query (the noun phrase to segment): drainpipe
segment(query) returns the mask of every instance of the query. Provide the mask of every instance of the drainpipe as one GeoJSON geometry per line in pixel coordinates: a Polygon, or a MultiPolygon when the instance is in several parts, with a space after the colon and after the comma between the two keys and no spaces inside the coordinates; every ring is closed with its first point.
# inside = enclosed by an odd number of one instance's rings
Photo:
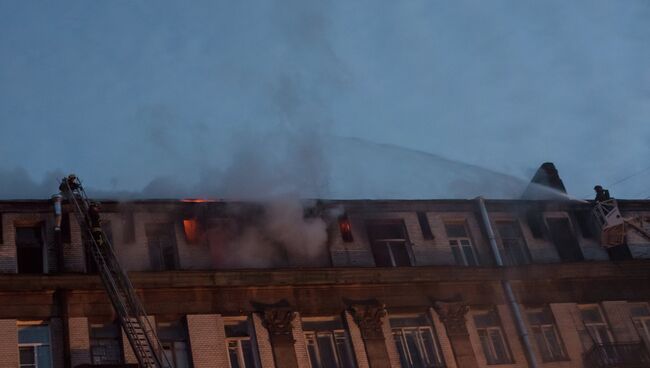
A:
{"type": "MultiPolygon", "coordinates": [[[[517,302],[509,280],[502,280],[502,287],[504,292],[515,322],[517,331],[524,348],[525,354],[529,367],[534,368],[538,367],[537,361],[530,340],[527,329],[525,325],[519,305],[517,302]]],[[[497,267],[504,267],[503,262],[498,247],[485,202],[484,198],[478,196],[477,200],[480,210],[482,219],[489,239],[490,247],[496,263],[497,267]]]]}

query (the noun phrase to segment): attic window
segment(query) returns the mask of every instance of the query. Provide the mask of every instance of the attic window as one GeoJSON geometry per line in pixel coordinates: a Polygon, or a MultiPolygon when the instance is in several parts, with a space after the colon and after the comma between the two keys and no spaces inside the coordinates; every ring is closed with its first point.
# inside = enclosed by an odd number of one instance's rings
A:
{"type": "Polygon", "coordinates": [[[544,236],[543,235],[544,224],[542,219],[541,212],[533,210],[529,210],[526,214],[526,220],[529,228],[533,237],[541,240],[544,236]]]}
{"type": "Polygon", "coordinates": [[[62,243],[69,244],[71,243],[71,235],[70,218],[70,214],[65,212],[62,216],[61,221],[61,239],[62,243]]]}
{"type": "Polygon", "coordinates": [[[135,242],[135,223],[134,214],[132,211],[128,211],[123,214],[122,221],[123,219],[123,243],[127,244],[135,242]]]}
{"type": "Polygon", "coordinates": [[[342,239],[345,242],[353,242],[354,240],[351,228],[351,223],[347,215],[348,214],[343,214],[338,218],[338,222],[342,239]]]}

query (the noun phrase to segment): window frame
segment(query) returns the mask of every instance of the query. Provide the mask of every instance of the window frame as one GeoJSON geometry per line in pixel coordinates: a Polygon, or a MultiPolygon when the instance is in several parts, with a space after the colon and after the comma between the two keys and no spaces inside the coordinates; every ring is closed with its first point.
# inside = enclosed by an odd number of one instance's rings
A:
{"type": "Polygon", "coordinates": [[[248,317],[226,317],[223,322],[225,338],[226,353],[228,357],[228,367],[232,368],[232,365],[230,357],[230,343],[236,343],[237,359],[240,368],[259,368],[261,363],[260,363],[257,349],[258,349],[253,329],[252,322],[248,317]],[[225,331],[226,326],[233,325],[243,322],[247,323],[246,324],[248,336],[227,336],[227,331],[225,331]],[[242,341],[247,341],[250,343],[253,367],[247,367],[242,341]]]}
{"type": "Polygon", "coordinates": [[[633,324],[637,332],[648,348],[650,349],[650,303],[630,303],[630,309],[634,306],[644,306],[648,314],[640,316],[637,316],[630,314],[633,324]]]}
{"type": "Polygon", "coordinates": [[[472,235],[466,219],[461,220],[450,220],[444,221],[445,232],[452,254],[457,265],[467,267],[476,267],[480,266],[480,261],[478,257],[478,253],[475,247],[472,235]],[[460,225],[464,227],[466,237],[450,236],[447,227],[448,225],[454,226],[460,225]],[[467,258],[467,255],[464,248],[469,248],[475,264],[470,264],[467,258]],[[462,241],[466,241],[469,245],[463,245],[462,241]],[[454,252],[454,248],[457,248],[457,253],[454,252]],[[456,242],[455,246],[452,242],[456,242]],[[461,262],[463,263],[459,263],[459,257],[461,262]]]}
{"type": "MultiPolygon", "coordinates": [[[[368,232],[368,238],[374,257],[375,255],[375,247],[383,247],[388,256],[391,265],[382,265],[377,267],[413,267],[415,264],[407,229],[403,218],[399,218],[397,219],[372,219],[366,221],[366,228],[368,232]],[[380,226],[392,226],[390,225],[399,226],[402,228],[403,238],[375,238],[372,236],[371,227],[380,226]],[[403,246],[407,257],[408,263],[407,265],[398,265],[396,259],[393,249],[394,244],[396,246],[403,246]]],[[[377,263],[377,259],[375,257],[375,263],[377,263]]]]}
{"type": "Polygon", "coordinates": [[[495,221],[495,225],[500,242],[501,249],[504,256],[504,263],[509,266],[527,265],[532,263],[532,259],[520,222],[516,219],[500,219],[495,221]],[[512,245],[506,246],[506,240],[515,240],[515,246],[520,248],[519,251],[523,256],[525,258],[523,263],[518,262],[511,251],[513,247],[512,245]],[[507,237],[503,236],[500,226],[504,225],[510,225],[513,227],[514,231],[518,233],[519,237],[507,237]]]}
{"type": "Polygon", "coordinates": [[[538,350],[543,362],[547,362],[568,361],[569,359],[567,350],[562,338],[557,327],[557,323],[550,308],[533,308],[526,310],[527,320],[536,342],[538,350]],[[548,313],[551,319],[551,321],[547,323],[532,324],[530,316],[532,313],[539,313],[543,314],[548,313]],[[549,329],[550,328],[557,342],[559,349],[560,349],[559,354],[555,354],[552,348],[552,344],[548,341],[548,337],[544,331],[549,329]],[[543,351],[539,345],[539,341],[536,336],[535,328],[539,329],[540,336],[542,337],[546,350],[552,355],[548,357],[544,356],[543,351]]]}
{"type": "Polygon", "coordinates": [[[311,355],[309,351],[310,335],[313,335],[314,350],[317,355],[316,357],[319,363],[322,364],[321,352],[319,340],[319,336],[327,335],[329,343],[331,344],[331,350],[335,355],[336,363],[339,368],[344,367],[342,355],[340,351],[337,343],[339,340],[343,340],[349,350],[350,358],[350,362],[354,368],[358,366],[352,343],[351,337],[343,322],[342,318],[338,316],[332,317],[312,317],[302,318],[301,325],[303,328],[303,333],[305,340],[307,353],[309,358],[309,366],[312,368],[319,368],[317,367],[313,367],[311,355]],[[305,322],[339,322],[342,328],[311,329],[303,327],[305,322]]]}
{"type": "Polygon", "coordinates": [[[508,342],[506,334],[504,332],[503,327],[499,313],[497,309],[492,309],[490,310],[479,310],[472,313],[472,321],[487,365],[515,364],[513,355],[508,342]],[[491,313],[495,313],[497,325],[492,325],[485,327],[478,327],[476,321],[477,316],[490,314],[491,313]],[[497,332],[500,341],[503,347],[503,351],[505,354],[504,360],[500,360],[494,343],[492,332],[497,332]],[[485,342],[487,342],[489,351],[485,351],[485,342]]]}
{"type": "Polygon", "coordinates": [[[611,344],[615,342],[614,336],[605,315],[604,314],[600,305],[596,304],[587,304],[583,305],[579,305],[578,308],[580,312],[580,316],[583,324],[587,333],[591,339],[595,344],[611,344]],[[600,322],[586,322],[583,315],[582,316],[582,312],[589,309],[593,309],[597,310],[600,318],[600,322]],[[607,341],[602,341],[601,330],[598,330],[598,327],[604,327],[607,334],[607,341]]]}
{"type": "MultiPolygon", "coordinates": [[[[49,366],[52,367],[53,366],[52,337],[52,333],[50,324],[46,321],[18,321],[17,328],[24,327],[33,327],[46,326],[48,333],[48,343],[21,343],[18,336],[19,364],[18,367],[21,368],[39,368],[38,361],[38,348],[45,346],[49,347],[49,366]],[[34,360],[34,364],[24,364],[20,362],[20,349],[25,347],[33,348],[34,360]]],[[[17,335],[18,335],[18,331],[16,331],[17,335]]]]}
{"type": "MultiPolygon", "coordinates": [[[[405,332],[410,331],[416,331],[418,352],[422,357],[426,359],[429,364],[427,367],[443,368],[447,366],[437,333],[437,332],[433,326],[428,325],[426,326],[409,326],[391,327],[391,333],[399,355],[400,350],[398,343],[398,339],[406,355],[410,367],[402,367],[405,368],[416,368],[413,359],[413,354],[410,349],[405,332]],[[427,331],[432,338],[432,349],[436,357],[431,357],[422,337],[422,331],[427,331]]],[[[398,319],[401,317],[397,317],[394,319],[398,319]]]]}

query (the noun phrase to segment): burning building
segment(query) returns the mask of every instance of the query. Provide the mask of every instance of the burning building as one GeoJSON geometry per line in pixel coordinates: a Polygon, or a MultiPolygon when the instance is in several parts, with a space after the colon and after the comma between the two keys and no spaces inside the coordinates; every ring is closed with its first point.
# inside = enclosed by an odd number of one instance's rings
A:
{"type": "MultiPolygon", "coordinates": [[[[247,202],[142,200],[125,203],[102,201],[102,229],[129,277],[168,358],[176,367],[286,368],[365,367],[650,367],[650,238],[650,200],[622,200],[605,203],[538,197],[530,187],[524,200],[348,200],[247,202]]],[[[88,365],[120,366],[137,363],[136,354],[128,342],[86,246],[88,240],[68,201],[55,212],[51,200],[0,201],[0,333],[2,337],[0,367],[74,367],[88,365]]],[[[535,177],[534,184],[562,192],[564,187],[554,167],[546,166],[535,177]]]]}

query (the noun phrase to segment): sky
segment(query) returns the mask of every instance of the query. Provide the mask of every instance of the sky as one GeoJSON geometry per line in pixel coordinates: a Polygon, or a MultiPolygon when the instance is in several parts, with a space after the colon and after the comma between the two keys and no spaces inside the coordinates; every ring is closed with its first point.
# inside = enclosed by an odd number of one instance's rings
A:
{"type": "Polygon", "coordinates": [[[542,162],[554,162],[571,196],[591,198],[594,184],[603,184],[618,198],[650,198],[650,1],[405,1],[157,1],[63,1],[49,2],[0,0],[0,198],[44,198],[57,189],[56,178],[73,171],[101,196],[132,194],[148,197],[201,196],[239,197],[294,192],[301,196],[341,198],[423,198],[516,197],[542,162]]]}

